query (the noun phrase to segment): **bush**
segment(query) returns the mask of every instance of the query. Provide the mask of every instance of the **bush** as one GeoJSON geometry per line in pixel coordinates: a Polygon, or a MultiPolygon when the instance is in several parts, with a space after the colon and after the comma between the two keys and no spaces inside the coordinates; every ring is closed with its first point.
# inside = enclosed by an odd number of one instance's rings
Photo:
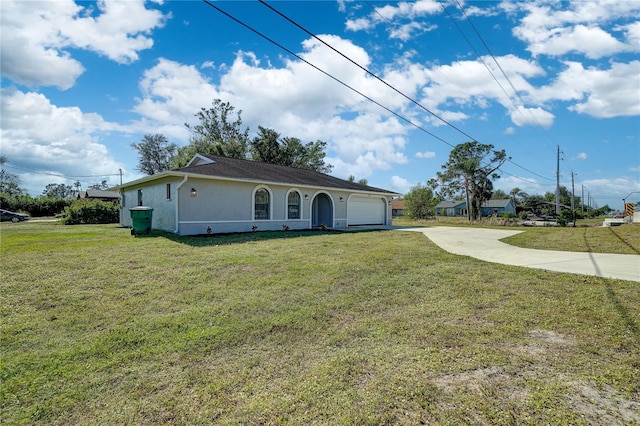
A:
{"type": "Polygon", "coordinates": [[[46,197],[42,196],[34,198],[28,195],[13,196],[11,197],[4,194],[0,194],[0,206],[4,209],[12,211],[25,212],[29,213],[32,217],[53,216],[58,214],[64,211],[65,207],[70,206],[74,200],[70,199],[65,199],[57,197],[46,197]]]}
{"type": "Polygon", "coordinates": [[[118,205],[110,202],[106,202],[98,200],[85,200],[74,201],[70,206],[65,208],[64,216],[62,221],[65,225],[82,224],[103,224],[118,223],[120,210],[118,205]]]}

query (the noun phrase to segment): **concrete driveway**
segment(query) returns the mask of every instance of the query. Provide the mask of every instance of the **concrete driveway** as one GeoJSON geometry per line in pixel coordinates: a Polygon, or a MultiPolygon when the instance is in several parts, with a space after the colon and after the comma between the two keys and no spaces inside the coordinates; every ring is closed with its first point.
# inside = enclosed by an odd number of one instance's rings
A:
{"type": "Polygon", "coordinates": [[[503,243],[499,240],[524,231],[455,227],[439,227],[410,228],[398,229],[402,231],[408,231],[421,232],[443,249],[452,253],[472,257],[489,262],[562,272],[590,275],[607,278],[613,278],[640,282],[640,255],[631,255],[553,251],[520,248],[503,243]]]}

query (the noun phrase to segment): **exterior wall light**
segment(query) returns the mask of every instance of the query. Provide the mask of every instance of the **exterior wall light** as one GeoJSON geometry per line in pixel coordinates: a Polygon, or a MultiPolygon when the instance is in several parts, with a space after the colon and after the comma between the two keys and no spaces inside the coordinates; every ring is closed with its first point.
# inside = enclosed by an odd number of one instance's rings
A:
{"type": "Polygon", "coordinates": [[[191,188],[191,192],[190,193],[191,197],[197,197],[197,190],[195,188],[191,188]]]}
{"type": "Polygon", "coordinates": [[[309,198],[308,194],[305,194],[304,196],[304,200],[308,200],[309,198]]]}
{"type": "Polygon", "coordinates": [[[344,197],[340,196],[342,197],[339,197],[339,201],[342,202],[344,201],[344,197]]]}

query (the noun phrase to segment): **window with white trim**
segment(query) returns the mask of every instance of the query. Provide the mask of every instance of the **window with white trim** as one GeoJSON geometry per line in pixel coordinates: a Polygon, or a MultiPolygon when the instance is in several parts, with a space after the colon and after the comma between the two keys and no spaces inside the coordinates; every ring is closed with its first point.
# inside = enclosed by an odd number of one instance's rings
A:
{"type": "Polygon", "coordinates": [[[166,185],[166,198],[167,200],[171,200],[171,185],[172,184],[168,183],[166,185]]]}
{"type": "Polygon", "coordinates": [[[255,191],[254,198],[254,220],[266,220],[270,219],[270,195],[267,189],[261,188],[255,191]]]}
{"type": "Polygon", "coordinates": [[[138,206],[142,206],[143,204],[142,193],[142,189],[138,189],[137,193],[138,201],[138,206]]]}
{"type": "Polygon", "coordinates": [[[291,191],[287,197],[287,219],[299,219],[301,218],[300,214],[301,210],[301,197],[299,192],[295,191],[291,191]]]}

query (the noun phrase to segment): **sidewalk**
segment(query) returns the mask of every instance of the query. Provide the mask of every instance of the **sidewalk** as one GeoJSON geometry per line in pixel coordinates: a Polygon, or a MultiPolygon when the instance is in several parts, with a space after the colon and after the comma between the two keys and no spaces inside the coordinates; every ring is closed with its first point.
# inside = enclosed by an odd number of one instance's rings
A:
{"type": "Polygon", "coordinates": [[[513,246],[497,241],[524,231],[455,227],[439,227],[407,228],[397,230],[421,232],[443,249],[451,253],[472,257],[489,262],[562,272],[590,275],[607,278],[613,278],[640,282],[640,255],[632,255],[554,251],[527,249],[513,246]]]}

